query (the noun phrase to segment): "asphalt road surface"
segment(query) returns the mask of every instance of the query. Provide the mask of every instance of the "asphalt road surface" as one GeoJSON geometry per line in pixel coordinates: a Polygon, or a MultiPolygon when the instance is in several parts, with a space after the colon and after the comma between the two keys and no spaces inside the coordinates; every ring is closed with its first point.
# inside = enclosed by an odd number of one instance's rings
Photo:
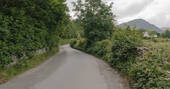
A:
{"type": "Polygon", "coordinates": [[[127,80],[121,77],[120,74],[113,69],[106,63],[103,61],[95,57],[80,51],[73,49],[68,45],[64,45],[63,47],[62,45],[60,52],[53,56],[48,60],[37,67],[30,70],[14,78],[6,83],[7,84],[0,85],[0,89],[130,89],[127,80]]]}

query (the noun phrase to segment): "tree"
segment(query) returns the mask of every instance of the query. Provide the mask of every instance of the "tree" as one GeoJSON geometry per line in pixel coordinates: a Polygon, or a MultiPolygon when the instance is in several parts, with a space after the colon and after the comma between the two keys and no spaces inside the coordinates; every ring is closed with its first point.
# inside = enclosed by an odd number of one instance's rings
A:
{"type": "Polygon", "coordinates": [[[150,36],[153,37],[155,37],[153,36],[158,34],[159,33],[154,30],[150,30],[152,31],[148,31],[150,36]]]}
{"type": "Polygon", "coordinates": [[[63,33],[63,30],[68,23],[69,17],[66,13],[68,9],[65,3],[65,0],[0,0],[0,69],[4,67],[12,62],[12,56],[16,56],[18,58],[22,58],[22,56],[26,55],[36,50],[44,48],[49,49],[55,48],[59,48],[60,34],[63,33]]]}
{"type": "Polygon", "coordinates": [[[170,38],[170,30],[166,30],[165,32],[161,34],[162,36],[162,37],[166,38],[170,38]]]}
{"type": "Polygon", "coordinates": [[[85,32],[84,34],[86,39],[87,39],[87,45],[90,45],[94,43],[92,42],[100,41],[106,39],[111,39],[113,31],[114,31],[114,17],[115,17],[111,9],[113,4],[107,5],[103,2],[100,0],[85,0],[85,2],[78,0],[78,1],[73,3],[75,8],[74,9],[75,13],[76,12],[75,16],[77,17],[77,21],[80,21],[83,28],[84,28],[85,32]]]}

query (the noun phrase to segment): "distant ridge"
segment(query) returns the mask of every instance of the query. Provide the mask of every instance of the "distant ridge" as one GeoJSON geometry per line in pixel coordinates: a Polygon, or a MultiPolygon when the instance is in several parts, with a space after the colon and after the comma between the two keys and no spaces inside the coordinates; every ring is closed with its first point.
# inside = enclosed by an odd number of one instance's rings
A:
{"type": "Polygon", "coordinates": [[[151,24],[145,20],[143,19],[136,19],[125,23],[123,23],[118,26],[123,27],[129,26],[132,27],[136,26],[137,29],[141,29],[150,30],[154,30],[160,33],[163,32],[160,28],[152,24],[151,24]]]}
{"type": "Polygon", "coordinates": [[[166,30],[170,30],[170,27],[163,27],[161,28],[164,32],[166,30]]]}

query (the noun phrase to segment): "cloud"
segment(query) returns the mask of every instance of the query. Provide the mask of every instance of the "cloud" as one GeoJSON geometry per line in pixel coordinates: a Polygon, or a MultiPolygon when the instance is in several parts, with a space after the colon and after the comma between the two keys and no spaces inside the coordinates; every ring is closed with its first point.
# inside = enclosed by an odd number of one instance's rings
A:
{"type": "Polygon", "coordinates": [[[118,12],[119,13],[117,13],[119,17],[125,17],[132,16],[139,13],[144,10],[147,6],[153,2],[153,0],[128,0],[127,4],[124,0],[124,2],[115,3],[116,8],[117,6],[118,12]],[[133,2],[134,3],[129,3],[129,2],[133,2]],[[123,7],[120,7],[121,6],[123,7]]]}
{"type": "MultiPolygon", "coordinates": [[[[109,3],[110,2],[114,2],[113,11],[117,17],[116,16],[116,21],[117,19],[118,23],[126,22],[130,20],[137,19],[144,19],[150,22],[151,23],[156,25],[160,27],[170,27],[170,13],[169,8],[170,10],[170,0],[102,0],[109,3]]],[[[70,9],[70,11],[73,6],[69,3],[77,0],[67,0],[68,5],[70,9]]],[[[72,11],[70,12],[72,15],[74,14],[72,11]]]]}
{"type": "MultiPolygon", "coordinates": [[[[169,3],[170,5],[170,0],[151,0],[153,1],[149,4],[145,5],[142,5],[146,7],[139,12],[133,15],[123,14],[126,16],[122,17],[119,17],[117,18],[119,23],[125,22],[131,20],[141,18],[146,20],[153,24],[154,24],[160,27],[170,27],[170,14],[169,10],[170,6],[169,3]]],[[[124,12],[123,10],[119,9],[117,10],[121,10],[117,12],[118,15],[123,13],[120,12],[124,12]]],[[[119,8],[119,6],[116,7],[119,8]]],[[[122,1],[124,0],[119,0],[122,1]]]]}

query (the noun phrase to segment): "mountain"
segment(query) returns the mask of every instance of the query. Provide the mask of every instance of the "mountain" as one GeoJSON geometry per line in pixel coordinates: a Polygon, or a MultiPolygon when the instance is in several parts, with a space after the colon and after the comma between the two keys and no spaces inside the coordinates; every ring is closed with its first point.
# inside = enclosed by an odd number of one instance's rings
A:
{"type": "Polygon", "coordinates": [[[137,29],[141,29],[150,30],[154,30],[160,33],[163,32],[160,28],[152,24],[151,24],[148,22],[142,19],[136,19],[125,23],[123,23],[118,26],[123,27],[129,26],[132,27],[136,26],[137,29]]]}
{"type": "Polygon", "coordinates": [[[170,27],[163,27],[161,28],[164,32],[166,30],[170,30],[170,27]]]}

